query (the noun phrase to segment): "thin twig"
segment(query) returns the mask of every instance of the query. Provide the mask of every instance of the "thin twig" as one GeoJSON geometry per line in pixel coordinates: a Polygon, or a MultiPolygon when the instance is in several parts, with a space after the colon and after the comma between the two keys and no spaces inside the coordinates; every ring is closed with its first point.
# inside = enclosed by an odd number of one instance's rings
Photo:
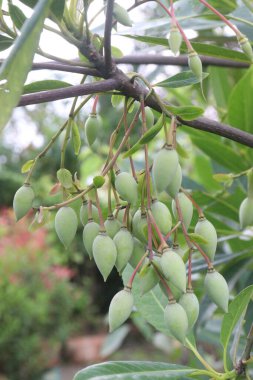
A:
{"type": "Polygon", "coordinates": [[[107,1],[106,12],[105,24],[104,33],[104,53],[105,67],[105,71],[109,77],[111,70],[112,66],[111,45],[111,32],[112,26],[113,14],[114,0],[109,0],[107,1]]]}

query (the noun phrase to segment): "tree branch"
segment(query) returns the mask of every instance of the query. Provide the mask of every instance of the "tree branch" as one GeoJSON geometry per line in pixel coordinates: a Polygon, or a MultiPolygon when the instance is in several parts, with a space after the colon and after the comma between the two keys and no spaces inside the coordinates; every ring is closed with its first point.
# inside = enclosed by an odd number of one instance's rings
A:
{"type": "Polygon", "coordinates": [[[117,79],[110,79],[98,82],[79,85],[72,86],[65,88],[39,92],[34,93],[21,96],[20,102],[19,102],[18,106],[24,106],[28,105],[37,104],[63,99],[79,96],[102,92],[105,92],[117,89],[119,85],[117,79]]]}
{"type": "MultiPolygon", "coordinates": [[[[132,84],[128,78],[126,81],[124,74],[119,71],[115,77],[107,80],[86,84],[73,86],[65,88],[47,91],[39,92],[22,96],[18,106],[22,106],[41,103],[83,95],[87,95],[89,94],[117,90],[124,95],[139,100],[141,96],[147,96],[147,90],[137,84],[132,84]]],[[[191,121],[186,121],[182,119],[178,118],[178,121],[186,126],[225,137],[229,139],[240,143],[246,146],[253,147],[253,135],[230,126],[204,117],[199,118],[191,121]]],[[[145,104],[158,111],[161,112],[160,106],[153,97],[149,96],[145,104]]]]}
{"type": "Polygon", "coordinates": [[[106,15],[104,33],[104,54],[105,66],[105,70],[108,74],[108,78],[109,77],[112,67],[111,45],[111,31],[112,27],[113,15],[114,0],[108,0],[107,2],[106,11],[106,15]]]}

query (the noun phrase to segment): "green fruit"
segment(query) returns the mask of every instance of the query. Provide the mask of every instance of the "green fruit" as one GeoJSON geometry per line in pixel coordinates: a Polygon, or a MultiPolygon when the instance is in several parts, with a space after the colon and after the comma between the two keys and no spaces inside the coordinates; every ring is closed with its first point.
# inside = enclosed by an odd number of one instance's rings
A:
{"type": "Polygon", "coordinates": [[[137,210],[137,211],[134,215],[132,224],[133,228],[133,234],[140,240],[144,242],[148,241],[147,240],[147,219],[146,214],[142,214],[141,211],[142,210],[137,210]]]}
{"type": "Polygon", "coordinates": [[[218,306],[226,313],[228,312],[229,290],[226,281],[222,275],[214,270],[215,269],[212,269],[207,272],[204,283],[205,289],[208,295],[214,303],[218,306]]]}
{"type": "Polygon", "coordinates": [[[115,187],[120,196],[129,203],[134,205],[137,203],[138,197],[138,186],[135,180],[132,176],[132,175],[126,172],[120,172],[120,173],[116,175],[115,183],[115,187]]]}
{"type": "Polygon", "coordinates": [[[58,236],[61,241],[65,247],[65,248],[69,247],[70,244],[74,238],[76,233],[78,224],[78,220],[75,211],[70,207],[65,207],[67,206],[60,208],[57,212],[55,218],[55,229],[58,236]]]}
{"type": "Polygon", "coordinates": [[[161,265],[162,271],[166,279],[168,280],[181,291],[184,292],[186,291],[186,270],[185,265],[182,259],[179,255],[168,248],[167,248],[163,250],[163,253],[160,261],[161,265]]]}
{"type": "Polygon", "coordinates": [[[109,275],[113,268],[115,264],[117,256],[117,250],[115,245],[113,241],[106,233],[102,232],[101,231],[98,235],[94,240],[92,248],[93,254],[94,259],[97,266],[105,281],[109,275]]]}
{"type": "MultiPolygon", "coordinates": [[[[88,220],[88,202],[89,201],[85,200],[82,205],[80,209],[80,219],[83,226],[84,226],[87,224],[88,220]]],[[[99,223],[99,219],[98,210],[96,206],[92,204],[92,218],[93,218],[95,222],[99,223]]]]}
{"type": "Polygon", "coordinates": [[[125,26],[132,26],[132,22],[128,14],[127,10],[119,5],[120,4],[114,3],[113,13],[116,20],[121,24],[125,26]]]}
{"type": "Polygon", "coordinates": [[[169,210],[165,204],[157,200],[153,200],[155,201],[152,201],[151,210],[152,214],[159,229],[162,233],[162,234],[166,235],[171,229],[172,224],[172,220],[171,215],[169,210]]]}
{"type": "Polygon", "coordinates": [[[129,264],[134,268],[136,268],[136,267],[145,253],[146,252],[145,247],[137,238],[133,237],[133,251],[131,256],[129,260],[129,264]]]}
{"type": "Polygon", "coordinates": [[[155,187],[158,193],[166,189],[168,185],[172,182],[173,177],[175,176],[178,164],[178,155],[176,151],[167,145],[162,149],[154,156],[153,166],[152,170],[155,187]]]}
{"type": "MultiPolygon", "coordinates": [[[[178,199],[179,203],[182,213],[184,224],[187,230],[189,228],[191,221],[193,213],[193,207],[191,202],[187,196],[183,193],[179,193],[178,195],[178,199]]],[[[175,199],[172,202],[172,208],[173,214],[175,218],[178,218],[175,199]]]]}
{"type": "Polygon", "coordinates": [[[182,37],[181,34],[176,26],[173,26],[170,31],[170,35],[168,40],[170,48],[174,55],[177,55],[179,52],[181,45],[182,41],[182,37]]]}
{"type": "Polygon", "coordinates": [[[199,245],[210,259],[212,261],[213,261],[215,254],[217,246],[217,234],[215,229],[212,223],[210,222],[205,218],[200,218],[198,222],[195,227],[195,233],[203,237],[207,242],[208,243],[199,243],[199,245]]]}
{"type": "Polygon", "coordinates": [[[196,51],[193,50],[188,53],[188,64],[191,70],[196,77],[200,80],[202,80],[202,63],[200,58],[196,51]]]}
{"type": "Polygon", "coordinates": [[[32,188],[29,184],[25,184],[17,190],[14,196],[13,203],[13,207],[16,219],[16,221],[20,220],[23,216],[25,216],[30,209],[31,209],[33,201],[35,197],[35,196],[34,192],[32,188]]]}
{"type": "Polygon", "coordinates": [[[252,47],[248,39],[245,35],[241,35],[239,39],[238,37],[238,41],[239,43],[241,48],[250,61],[253,61],[253,54],[252,47]]]}
{"type": "Polygon", "coordinates": [[[85,133],[87,141],[90,147],[93,143],[94,143],[98,135],[98,132],[101,127],[101,123],[99,117],[98,119],[97,114],[91,113],[87,119],[85,123],[85,133]]]}
{"type": "Polygon", "coordinates": [[[248,197],[244,199],[240,206],[239,211],[239,217],[240,225],[241,229],[245,228],[248,226],[249,226],[253,225],[253,199],[252,197],[248,197]]]}
{"type": "Polygon", "coordinates": [[[182,180],[182,172],[180,164],[178,164],[176,172],[170,184],[167,186],[166,191],[172,198],[176,198],[175,197],[178,193],[181,186],[182,180]]]}
{"type": "Polygon", "coordinates": [[[117,233],[114,237],[114,239],[113,240],[116,246],[117,250],[117,257],[115,266],[120,274],[127,264],[132,254],[134,245],[133,238],[131,234],[127,229],[126,227],[122,227],[117,233]]]}
{"type": "Polygon", "coordinates": [[[109,309],[109,329],[111,333],[113,331],[122,325],[129,317],[133,308],[134,300],[133,296],[129,288],[125,288],[125,289],[118,292],[113,298],[110,304],[109,309]]]}
{"type": "Polygon", "coordinates": [[[199,303],[198,299],[192,290],[187,290],[187,292],[183,294],[180,298],[179,303],[184,309],[187,315],[188,321],[188,328],[191,329],[194,325],[197,320],[199,313],[199,303]]]}
{"type": "Polygon", "coordinates": [[[83,243],[86,250],[89,255],[89,256],[91,260],[93,256],[92,249],[94,240],[99,233],[100,228],[99,224],[95,222],[92,220],[90,220],[85,226],[83,230],[83,243]]]}
{"type": "MultiPolygon", "coordinates": [[[[144,265],[141,270],[139,274],[141,295],[143,295],[148,292],[155,287],[158,283],[160,279],[158,274],[154,267],[148,258],[147,260],[146,258],[144,265]]],[[[156,264],[159,268],[159,261],[157,261],[161,259],[155,258],[157,259],[154,258],[156,264]]]]}
{"type": "MultiPolygon", "coordinates": [[[[152,127],[154,123],[154,115],[152,109],[149,107],[145,107],[146,122],[146,126],[148,129],[152,127]]],[[[142,116],[140,113],[139,117],[142,122],[142,116]]]]}
{"type": "Polygon", "coordinates": [[[119,230],[120,230],[121,226],[120,222],[116,219],[115,219],[113,215],[110,215],[105,222],[105,228],[108,236],[112,238],[112,240],[119,230]]]}
{"type": "Polygon", "coordinates": [[[186,342],[185,341],[186,336],[188,328],[188,320],[186,312],[183,307],[179,304],[175,302],[171,301],[166,307],[164,311],[164,319],[166,327],[168,327],[169,331],[171,334],[173,336],[182,343],[186,342]]]}

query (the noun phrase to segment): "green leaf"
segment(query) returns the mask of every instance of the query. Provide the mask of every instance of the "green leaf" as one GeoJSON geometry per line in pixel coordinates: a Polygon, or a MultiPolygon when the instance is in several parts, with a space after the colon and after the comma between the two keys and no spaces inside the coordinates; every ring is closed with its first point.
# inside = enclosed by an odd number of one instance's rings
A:
{"type": "Polygon", "coordinates": [[[177,152],[181,158],[188,159],[189,157],[189,155],[186,149],[178,142],[177,141],[176,148],[177,152]]]}
{"type": "Polygon", "coordinates": [[[200,235],[196,233],[189,233],[190,240],[200,244],[206,244],[208,243],[206,239],[205,239],[200,235]]]}
{"type": "MultiPolygon", "coordinates": [[[[196,42],[192,42],[192,47],[198,54],[203,55],[215,57],[223,59],[229,59],[234,61],[250,63],[249,59],[245,56],[245,54],[238,51],[217,46],[209,44],[205,44],[196,42]]],[[[154,37],[135,35],[122,34],[123,37],[127,37],[136,40],[150,44],[164,46],[168,48],[168,41],[166,38],[154,37]]],[[[180,49],[181,53],[187,53],[188,51],[186,44],[183,42],[180,49]]]]}
{"type": "Polygon", "coordinates": [[[29,160],[23,164],[21,169],[21,173],[25,173],[28,172],[33,165],[34,164],[34,160],[29,160]]]}
{"type": "Polygon", "coordinates": [[[133,361],[118,361],[114,362],[110,362],[102,363],[90,366],[78,372],[75,376],[73,380],[88,380],[92,379],[99,380],[114,380],[117,378],[123,380],[137,379],[140,380],[153,379],[157,380],[170,379],[191,379],[187,376],[196,370],[195,369],[177,364],[173,364],[157,362],[133,361]]]}
{"type": "Polygon", "coordinates": [[[123,56],[123,55],[122,51],[118,48],[114,46],[111,47],[112,52],[112,56],[115,58],[122,58],[123,56]]]}
{"type": "Polygon", "coordinates": [[[17,104],[22,93],[23,85],[25,81],[32,64],[33,58],[38,45],[41,32],[43,28],[44,20],[47,15],[50,6],[51,0],[40,0],[35,8],[33,15],[25,23],[22,29],[21,35],[16,40],[10,54],[1,66],[0,71],[0,104],[4,104],[0,114],[0,130],[3,128],[10,117],[13,109],[17,104]]]}
{"type": "Polygon", "coordinates": [[[81,139],[79,129],[77,123],[73,120],[71,124],[71,134],[72,142],[74,149],[75,156],[76,155],[78,155],[80,151],[81,143],[81,139]]]}
{"type": "MultiPolygon", "coordinates": [[[[52,4],[50,8],[50,9],[55,16],[59,19],[61,19],[63,15],[65,3],[65,0],[53,0],[52,4]]],[[[20,0],[22,3],[32,8],[34,8],[39,1],[40,0],[20,0]]]]}
{"type": "Polygon", "coordinates": [[[178,116],[183,119],[186,120],[193,120],[197,118],[202,115],[204,111],[202,108],[193,106],[180,106],[180,107],[165,105],[166,109],[172,113],[174,115],[178,116]]]}
{"type": "Polygon", "coordinates": [[[67,189],[71,188],[73,184],[72,177],[72,175],[70,171],[64,168],[62,168],[57,171],[57,177],[62,186],[66,188],[67,189]]]}
{"type": "Polygon", "coordinates": [[[151,127],[140,139],[140,140],[131,147],[128,151],[124,153],[123,158],[125,158],[129,157],[139,150],[143,145],[148,143],[150,141],[158,134],[161,129],[163,125],[163,118],[161,115],[160,117],[156,123],[156,124],[151,127]]]}
{"type": "Polygon", "coordinates": [[[233,89],[229,98],[228,105],[228,117],[229,123],[233,126],[253,134],[253,127],[252,123],[253,117],[253,99],[252,95],[253,89],[253,68],[250,68],[245,74],[236,85],[233,89]]]}
{"type": "Polygon", "coordinates": [[[124,98],[122,95],[113,94],[111,97],[111,103],[114,108],[116,108],[118,106],[123,102],[124,98]]]}
{"type": "MultiPolygon", "coordinates": [[[[200,79],[195,76],[192,72],[193,71],[184,71],[182,72],[177,74],[161,82],[159,82],[152,86],[159,87],[172,88],[176,88],[183,87],[199,83],[201,82],[200,79]]],[[[202,81],[210,74],[208,73],[202,72],[202,81]]]]}
{"type": "Polygon", "coordinates": [[[216,173],[218,174],[214,174],[213,177],[217,182],[221,182],[221,183],[229,181],[233,178],[233,174],[231,173],[216,173]]]}
{"type": "Polygon", "coordinates": [[[253,284],[240,292],[229,305],[228,313],[224,315],[221,328],[220,340],[224,348],[224,350],[226,353],[229,342],[232,333],[238,321],[248,305],[253,296],[253,284]]]}
{"type": "Polygon", "coordinates": [[[33,93],[42,91],[46,91],[55,89],[64,88],[71,86],[72,85],[68,83],[63,81],[57,80],[45,80],[41,81],[38,81],[30,83],[24,86],[23,90],[23,94],[33,93]]]}
{"type": "Polygon", "coordinates": [[[0,35],[0,51],[3,51],[7,49],[13,44],[14,40],[14,39],[7,37],[1,34],[0,35]]]}
{"type": "Polygon", "coordinates": [[[10,3],[9,4],[9,12],[11,19],[13,23],[17,29],[21,29],[23,25],[26,20],[26,17],[20,8],[10,3]]]}

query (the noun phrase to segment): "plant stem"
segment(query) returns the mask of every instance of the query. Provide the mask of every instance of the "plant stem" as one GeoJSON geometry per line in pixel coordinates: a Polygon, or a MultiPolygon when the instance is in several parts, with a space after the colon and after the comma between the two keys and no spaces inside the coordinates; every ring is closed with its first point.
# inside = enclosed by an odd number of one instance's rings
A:
{"type": "Polygon", "coordinates": [[[186,340],[186,344],[189,349],[193,352],[196,357],[211,374],[217,378],[220,374],[213,369],[205,360],[198,351],[191,343],[187,337],[186,340]]]}
{"type": "Polygon", "coordinates": [[[96,204],[98,210],[100,226],[100,232],[106,232],[106,231],[103,218],[102,212],[99,199],[98,194],[98,192],[96,188],[95,188],[96,204]]]}
{"type": "Polygon", "coordinates": [[[181,221],[178,221],[176,224],[168,233],[168,234],[163,238],[167,241],[172,234],[172,233],[176,231],[181,224],[181,221]]]}
{"type": "Polygon", "coordinates": [[[204,216],[203,212],[201,208],[192,197],[185,189],[181,187],[180,189],[187,197],[191,202],[196,209],[198,213],[199,218],[204,218],[204,216]]]}
{"type": "Polygon", "coordinates": [[[132,288],[132,284],[135,277],[140,267],[147,256],[148,256],[149,252],[147,250],[144,255],[143,255],[141,259],[134,270],[134,271],[131,276],[128,282],[127,287],[131,289],[132,288]]]}

